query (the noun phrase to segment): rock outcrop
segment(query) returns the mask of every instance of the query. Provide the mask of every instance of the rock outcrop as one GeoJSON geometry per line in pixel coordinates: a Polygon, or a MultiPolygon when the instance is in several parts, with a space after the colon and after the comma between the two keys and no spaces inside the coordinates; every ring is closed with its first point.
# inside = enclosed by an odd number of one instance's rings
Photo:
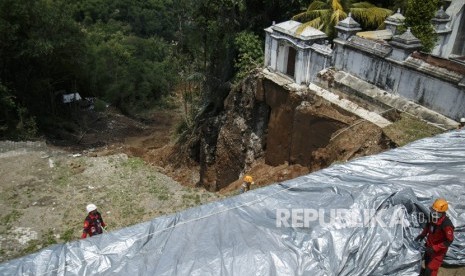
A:
{"type": "Polygon", "coordinates": [[[224,109],[219,115],[206,118],[200,121],[196,132],[197,140],[191,147],[200,164],[200,180],[198,184],[211,191],[216,191],[224,188],[250,170],[257,160],[263,160],[267,165],[276,166],[284,164],[298,164],[312,171],[328,166],[337,161],[345,161],[351,158],[379,152],[391,147],[392,143],[384,134],[381,128],[368,122],[319,96],[303,86],[284,85],[286,78],[278,75],[271,77],[260,71],[250,76],[231,91],[224,103],[224,109]]]}

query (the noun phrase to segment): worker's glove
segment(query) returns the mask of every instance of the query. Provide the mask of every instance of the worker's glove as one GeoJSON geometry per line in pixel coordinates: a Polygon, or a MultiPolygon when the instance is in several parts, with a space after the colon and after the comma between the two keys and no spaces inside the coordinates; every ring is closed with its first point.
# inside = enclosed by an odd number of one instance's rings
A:
{"type": "Polygon", "coordinates": [[[418,235],[414,240],[414,241],[419,242],[423,240],[424,238],[424,236],[420,235],[418,235]]]}
{"type": "Polygon", "coordinates": [[[434,251],[432,247],[426,247],[425,253],[428,255],[433,255],[434,253],[434,251]]]}

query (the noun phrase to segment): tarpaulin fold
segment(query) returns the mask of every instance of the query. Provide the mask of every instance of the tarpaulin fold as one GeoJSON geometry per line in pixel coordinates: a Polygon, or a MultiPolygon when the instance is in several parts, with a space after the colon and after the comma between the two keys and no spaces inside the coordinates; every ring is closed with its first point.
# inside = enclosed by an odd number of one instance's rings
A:
{"type": "Polygon", "coordinates": [[[446,198],[451,206],[448,213],[455,227],[455,239],[448,252],[445,261],[449,264],[465,265],[465,131],[452,131],[433,137],[420,140],[403,147],[372,156],[359,158],[343,164],[338,164],[311,174],[258,189],[239,195],[94,237],[52,246],[30,255],[0,264],[0,275],[286,275],[419,275],[422,245],[414,241],[428,215],[431,204],[438,197],[446,198]]]}

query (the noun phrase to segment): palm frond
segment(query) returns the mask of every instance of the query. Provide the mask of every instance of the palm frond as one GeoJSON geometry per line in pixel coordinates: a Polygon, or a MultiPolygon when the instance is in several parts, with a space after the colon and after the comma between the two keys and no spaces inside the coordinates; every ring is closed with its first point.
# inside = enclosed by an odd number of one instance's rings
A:
{"type": "Polygon", "coordinates": [[[386,25],[384,21],[382,21],[384,22],[380,24],[376,29],[378,30],[382,30],[386,29],[386,25]]]}
{"type": "Polygon", "coordinates": [[[307,11],[318,10],[324,9],[328,9],[329,8],[327,4],[327,3],[320,1],[315,1],[311,3],[308,7],[307,11]]]}
{"type": "Polygon", "coordinates": [[[320,18],[317,18],[307,23],[311,23],[308,25],[317,29],[321,30],[324,26],[325,25],[323,21],[323,18],[319,17],[320,18]]]}
{"type": "Polygon", "coordinates": [[[348,9],[352,6],[352,2],[354,1],[350,0],[340,0],[340,2],[342,6],[344,11],[350,10],[348,9]]]}
{"type": "Polygon", "coordinates": [[[321,30],[324,26],[324,24],[322,18],[317,18],[313,19],[315,20],[309,21],[299,26],[296,31],[297,34],[301,34],[307,27],[312,27],[316,29],[320,29],[321,30]]]}
{"type": "Polygon", "coordinates": [[[373,4],[368,2],[360,2],[356,3],[352,3],[351,7],[354,8],[368,8],[377,7],[373,4]]]}
{"type": "Polygon", "coordinates": [[[354,19],[358,22],[361,23],[362,26],[370,28],[377,28],[381,25],[382,25],[384,21],[388,16],[392,14],[391,10],[376,7],[373,7],[369,8],[351,8],[350,10],[354,19]]]}
{"type": "Polygon", "coordinates": [[[339,11],[337,10],[343,11],[343,7],[340,1],[341,0],[331,0],[331,6],[333,11],[339,11]]]}
{"type": "Polygon", "coordinates": [[[292,20],[301,21],[305,21],[307,17],[308,19],[310,16],[308,11],[304,11],[306,12],[302,12],[291,17],[292,20]]]}
{"type": "Polygon", "coordinates": [[[305,22],[313,20],[319,17],[324,17],[331,12],[328,10],[326,10],[322,9],[324,10],[319,10],[307,11],[296,15],[292,17],[292,20],[295,20],[301,22],[305,22]]]}
{"type": "Polygon", "coordinates": [[[391,10],[380,8],[364,0],[361,2],[355,2],[358,0],[314,0],[309,5],[306,12],[300,13],[292,17],[293,20],[297,20],[305,23],[299,26],[298,32],[302,32],[305,28],[309,26],[320,29],[324,29],[325,33],[332,38],[335,34],[334,26],[338,24],[340,20],[342,20],[347,17],[347,13],[348,11],[352,12],[354,19],[360,23],[364,28],[375,29],[383,25],[385,19],[392,14],[391,10]]]}
{"type": "Polygon", "coordinates": [[[334,10],[332,14],[331,15],[330,19],[331,25],[337,25],[340,20],[342,20],[347,17],[347,14],[342,10],[334,10]]]}

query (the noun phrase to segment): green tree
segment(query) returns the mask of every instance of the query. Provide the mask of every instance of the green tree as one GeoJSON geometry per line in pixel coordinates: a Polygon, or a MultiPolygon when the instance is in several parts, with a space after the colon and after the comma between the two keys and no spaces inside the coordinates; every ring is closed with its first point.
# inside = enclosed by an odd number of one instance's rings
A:
{"type": "Polygon", "coordinates": [[[194,3],[192,15],[192,22],[186,26],[185,30],[188,36],[184,42],[190,45],[187,49],[188,55],[193,57],[198,72],[204,75],[205,84],[202,86],[203,90],[201,94],[201,104],[214,114],[222,109],[224,98],[228,95],[230,88],[230,81],[233,77],[235,72],[234,67],[234,61],[235,53],[234,40],[236,35],[240,30],[240,23],[241,15],[245,8],[243,0],[199,0],[194,3]]]}
{"type": "Polygon", "coordinates": [[[76,20],[90,26],[98,22],[106,23],[112,20],[123,22],[130,26],[134,35],[146,38],[155,35],[160,36],[169,41],[173,40],[176,32],[177,20],[174,15],[176,10],[179,9],[175,2],[180,0],[80,0],[75,5],[75,9],[74,16],[76,20]]]}
{"type": "Polygon", "coordinates": [[[370,0],[369,2],[377,6],[385,8],[392,10],[396,10],[400,8],[402,13],[404,13],[405,12],[406,2],[405,0],[370,0]]]}
{"type": "Polygon", "coordinates": [[[257,35],[247,31],[243,31],[237,35],[235,40],[235,44],[238,50],[238,56],[235,62],[235,66],[238,70],[236,77],[239,79],[241,79],[247,75],[249,71],[255,68],[263,66],[264,54],[262,42],[257,35]]]}
{"type": "Polygon", "coordinates": [[[245,30],[253,32],[261,37],[264,37],[265,33],[263,29],[271,25],[273,21],[278,22],[282,22],[287,20],[295,14],[298,13],[303,5],[304,0],[248,0],[244,2],[245,8],[241,16],[241,31],[245,30]]]}
{"type": "MultiPolygon", "coordinates": [[[[55,91],[72,87],[76,75],[81,69],[81,56],[83,48],[83,35],[79,27],[72,19],[68,11],[69,7],[65,2],[42,0],[2,0],[0,4],[0,57],[0,80],[10,93],[17,109],[15,117],[10,115],[9,120],[16,121],[23,124],[17,131],[25,130],[26,125],[33,125],[33,123],[24,124],[30,120],[25,116],[41,118],[54,114],[56,110],[55,91]]],[[[10,121],[9,126],[16,124],[10,121]]]]}
{"type": "Polygon", "coordinates": [[[412,33],[420,40],[423,46],[422,50],[426,52],[431,52],[434,47],[437,40],[437,35],[431,22],[431,20],[435,15],[438,8],[439,0],[407,0],[407,8],[405,16],[405,25],[411,28],[412,33]]]}
{"type": "Polygon", "coordinates": [[[92,95],[100,97],[108,101],[128,114],[132,114],[141,109],[150,107],[163,96],[168,94],[176,82],[177,76],[177,64],[172,55],[172,45],[157,37],[143,38],[133,34],[130,27],[118,21],[110,20],[106,23],[97,23],[88,29],[88,55],[86,62],[88,69],[88,74],[84,77],[89,80],[87,89],[92,95]]]}
{"type": "Polygon", "coordinates": [[[346,0],[330,0],[322,1],[316,0],[311,2],[306,10],[292,17],[293,20],[305,22],[299,27],[298,32],[303,31],[308,26],[310,26],[322,30],[331,38],[335,37],[335,27],[339,21],[345,19],[349,11],[352,13],[352,17],[361,24],[364,29],[375,29],[381,26],[386,18],[393,13],[388,9],[378,7],[368,2],[362,2],[352,3],[352,1],[346,0]]]}
{"type": "Polygon", "coordinates": [[[10,128],[9,124],[11,121],[12,116],[15,116],[15,104],[13,100],[13,97],[6,86],[2,85],[1,81],[0,83],[0,108],[1,112],[0,123],[0,135],[4,136],[5,132],[10,128]]]}

